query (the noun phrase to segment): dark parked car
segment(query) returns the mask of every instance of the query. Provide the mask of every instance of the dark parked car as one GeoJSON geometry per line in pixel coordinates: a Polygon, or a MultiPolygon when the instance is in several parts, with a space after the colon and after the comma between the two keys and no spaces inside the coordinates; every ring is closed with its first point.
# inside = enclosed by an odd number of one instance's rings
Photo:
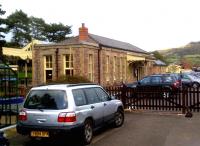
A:
{"type": "Polygon", "coordinates": [[[181,85],[181,81],[177,74],[157,74],[153,75],[150,75],[145,77],[137,82],[132,83],[128,84],[125,85],[130,88],[134,88],[138,89],[137,91],[141,92],[142,90],[143,94],[147,94],[149,98],[149,96],[154,97],[171,97],[171,95],[173,95],[180,89],[181,85]],[[154,93],[151,91],[156,90],[156,92],[154,93]],[[145,91],[143,90],[147,90],[147,92],[145,91]]]}
{"type": "Polygon", "coordinates": [[[154,74],[156,75],[151,75],[147,76],[140,80],[140,81],[129,84],[127,84],[127,87],[135,88],[144,87],[162,87],[167,88],[171,90],[175,90],[179,89],[181,85],[181,81],[180,78],[178,78],[176,74],[154,74]]]}

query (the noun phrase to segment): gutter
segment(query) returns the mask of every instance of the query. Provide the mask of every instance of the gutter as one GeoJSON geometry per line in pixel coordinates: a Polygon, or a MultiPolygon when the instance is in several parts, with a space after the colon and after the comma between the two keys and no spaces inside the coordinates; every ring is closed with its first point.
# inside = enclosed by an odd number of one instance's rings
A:
{"type": "Polygon", "coordinates": [[[58,79],[58,71],[59,73],[58,66],[58,58],[59,48],[56,48],[55,54],[56,66],[56,79],[58,79]]]}

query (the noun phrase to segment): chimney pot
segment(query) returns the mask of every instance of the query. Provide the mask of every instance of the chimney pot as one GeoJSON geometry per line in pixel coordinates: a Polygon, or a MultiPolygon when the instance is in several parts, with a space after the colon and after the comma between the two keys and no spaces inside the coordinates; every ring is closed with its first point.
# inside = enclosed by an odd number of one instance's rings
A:
{"type": "Polygon", "coordinates": [[[79,28],[79,41],[86,41],[88,38],[88,28],[84,26],[86,25],[83,23],[82,22],[82,27],[79,28]]]}
{"type": "Polygon", "coordinates": [[[82,28],[86,27],[85,26],[85,23],[82,23],[82,28]]]}

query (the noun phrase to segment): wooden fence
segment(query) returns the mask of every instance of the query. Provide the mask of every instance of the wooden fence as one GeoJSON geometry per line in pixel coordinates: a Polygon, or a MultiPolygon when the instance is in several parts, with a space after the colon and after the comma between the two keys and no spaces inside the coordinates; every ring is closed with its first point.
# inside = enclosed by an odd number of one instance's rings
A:
{"type": "Polygon", "coordinates": [[[123,103],[125,108],[130,109],[139,109],[150,110],[171,111],[182,111],[184,114],[186,111],[199,112],[200,110],[200,88],[185,88],[178,90],[172,91],[166,88],[158,87],[139,88],[128,88],[124,86],[113,86],[111,87],[105,87],[106,91],[111,95],[113,95],[118,99],[120,99],[123,103]]]}

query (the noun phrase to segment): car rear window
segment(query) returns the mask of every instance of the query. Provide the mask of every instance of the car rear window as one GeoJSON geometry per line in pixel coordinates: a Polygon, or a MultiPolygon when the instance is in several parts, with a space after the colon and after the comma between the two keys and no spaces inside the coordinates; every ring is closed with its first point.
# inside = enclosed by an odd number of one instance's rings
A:
{"type": "Polygon", "coordinates": [[[32,90],[28,95],[24,105],[25,108],[34,109],[52,109],[54,110],[59,109],[63,109],[67,108],[68,104],[66,94],[66,92],[61,90],[32,90]]]}

